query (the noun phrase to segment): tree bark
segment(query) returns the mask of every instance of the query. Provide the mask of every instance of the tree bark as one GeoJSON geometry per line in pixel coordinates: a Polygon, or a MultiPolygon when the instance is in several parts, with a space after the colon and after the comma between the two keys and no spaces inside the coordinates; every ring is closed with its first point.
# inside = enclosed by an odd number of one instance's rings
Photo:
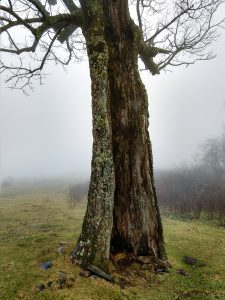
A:
{"type": "Polygon", "coordinates": [[[138,69],[138,34],[137,29],[129,15],[128,5],[127,1],[119,0],[115,1],[105,0],[104,2],[106,34],[106,39],[109,51],[109,60],[108,69],[110,89],[110,102],[112,126],[112,135],[113,155],[115,171],[115,185],[113,220],[113,228],[111,242],[111,253],[124,252],[131,253],[136,256],[141,255],[153,255],[159,258],[165,258],[165,253],[161,220],[158,205],[155,189],[153,175],[153,170],[152,153],[148,130],[148,100],[146,91],[139,74],[138,69]]]}
{"type": "Polygon", "coordinates": [[[76,248],[71,256],[85,263],[92,263],[106,270],[110,253],[126,252],[135,256],[142,255],[152,255],[161,259],[165,258],[162,227],[154,184],[151,145],[148,132],[148,101],[146,92],[138,71],[138,42],[139,36],[136,27],[130,17],[127,1],[121,0],[112,1],[108,0],[81,0],[81,5],[84,12],[84,20],[85,24],[83,31],[86,40],[92,85],[93,139],[93,151],[91,181],[89,189],[87,211],[85,216],[81,235],[76,248]]]}
{"type": "Polygon", "coordinates": [[[104,27],[103,8],[101,3],[97,0],[80,1],[84,12],[84,24],[83,32],[86,42],[89,60],[90,74],[92,85],[92,104],[93,126],[93,149],[92,158],[91,179],[89,188],[87,209],[82,228],[82,232],[77,245],[72,254],[72,258],[80,260],[84,263],[92,263],[106,270],[110,251],[110,243],[113,221],[114,180],[114,171],[112,151],[111,136],[110,111],[108,93],[108,50],[104,35],[104,27]]]}

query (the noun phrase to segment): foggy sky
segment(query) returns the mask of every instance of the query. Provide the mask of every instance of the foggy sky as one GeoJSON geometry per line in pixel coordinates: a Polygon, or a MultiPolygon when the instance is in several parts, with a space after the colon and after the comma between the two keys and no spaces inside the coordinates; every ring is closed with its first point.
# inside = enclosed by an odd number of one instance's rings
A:
{"type": "MultiPolygon", "coordinates": [[[[37,84],[34,92],[29,97],[24,95],[21,91],[13,91],[5,88],[1,78],[0,101],[0,167],[1,177],[16,176],[14,177],[65,176],[88,177],[90,173],[92,139],[91,134],[91,107],[90,84],[88,65],[85,61],[81,64],[71,64],[66,74],[60,66],[47,66],[47,73],[51,73],[42,86],[37,84]]],[[[223,35],[215,46],[217,58],[211,61],[201,62],[188,68],[182,67],[173,69],[173,73],[168,73],[153,77],[146,72],[141,73],[149,95],[150,111],[150,130],[153,147],[154,164],[155,168],[170,168],[191,160],[198,147],[205,139],[218,136],[222,133],[225,116],[225,36],[223,35]]]]}

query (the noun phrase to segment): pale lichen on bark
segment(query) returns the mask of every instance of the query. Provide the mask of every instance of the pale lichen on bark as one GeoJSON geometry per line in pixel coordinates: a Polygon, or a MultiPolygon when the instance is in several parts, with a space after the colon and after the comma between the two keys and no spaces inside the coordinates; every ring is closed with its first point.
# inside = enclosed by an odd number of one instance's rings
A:
{"type": "Polygon", "coordinates": [[[148,132],[148,100],[146,91],[138,70],[139,35],[134,24],[129,18],[128,8],[123,1],[119,0],[115,2],[91,0],[81,1],[84,13],[84,21],[83,32],[86,40],[92,85],[93,139],[92,171],[88,197],[88,204],[81,235],[76,248],[72,254],[72,258],[80,260],[84,263],[91,263],[106,270],[110,252],[113,254],[124,251],[133,255],[153,255],[159,258],[163,258],[165,254],[163,246],[163,235],[154,184],[151,145],[148,132]]]}
{"type": "Polygon", "coordinates": [[[88,204],[81,235],[76,248],[72,254],[72,258],[80,260],[84,263],[93,263],[107,270],[107,261],[109,258],[110,242],[113,220],[114,179],[114,169],[112,151],[111,137],[110,114],[108,100],[108,51],[104,36],[103,15],[102,5],[97,1],[91,1],[82,1],[82,5],[85,6],[86,15],[84,15],[86,23],[83,30],[86,40],[89,59],[90,75],[92,83],[92,98],[93,130],[93,146],[92,167],[91,178],[88,197],[88,204]]]}

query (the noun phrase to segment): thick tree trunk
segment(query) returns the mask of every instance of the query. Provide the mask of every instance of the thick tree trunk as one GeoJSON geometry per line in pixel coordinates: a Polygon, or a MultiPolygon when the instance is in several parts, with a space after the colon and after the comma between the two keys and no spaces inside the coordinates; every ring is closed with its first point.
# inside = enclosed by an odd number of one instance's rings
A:
{"type": "Polygon", "coordinates": [[[82,7],[84,11],[85,25],[83,31],[86,41],[89,60],[90,73],[92,85],[92,103],[93,125],[93,148],[92,161],[91,178],[88,197],[88,202],[87,209],[83,224],[82,232],[75,250],[72,252],[72,258],[80,260],[84,263],[92,263],[106,269],[110,251],[110,243],[113,221],[114,180],[114,173],[112,152],[110,114],[108,92],[108,50],[104,35],[104,25],[102,4],[97,0],[87,0],[82,2],[82,7]]]}
{"type": "Polygon", "coordinates": [[[87,45],[92,85],[93,133],[93,147],[92,170],[88,199],[88,204],[81,235],[76,248],[72,254],[73,259],[81,260],[85,263],[92,263],[106,269],[110,253],[115,254],[119,252],[136,255],[152,255],[158,258],[165,258],[162,228],[154,185],[151,146],[148,131],[148,108],[147,95],[138,71],[138,35],[135,26],[130,18],[127,1],[121,0],[114,1],[108,0],[81,0],[81,4],[84,12],[85,26],[83,30],[87,45]]]}
{"type": "Polygon", "coordinates": [[[154,185],[151,145],[148,130],[148,103],[146,91],[140,77],[138,70],[138,34],[135,26],[130,18],[129,14],[127,1],[120,0],[114,1],[105,0],[105,6],[106,38],[109,51],[109,68],[108,68],[110,87],[110,102],[112,122],[112,139],[116,186],[114,200],[113,230],[111,241],[111,252],[115,253],[123,251],[137,255],[153,255],[159,258],[165,258],[162,227],[154,185]]]}

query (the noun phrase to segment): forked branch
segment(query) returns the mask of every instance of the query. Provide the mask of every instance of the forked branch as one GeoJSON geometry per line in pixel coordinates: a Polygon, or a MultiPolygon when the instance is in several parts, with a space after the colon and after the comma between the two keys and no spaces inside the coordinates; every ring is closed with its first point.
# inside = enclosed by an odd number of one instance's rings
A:
{"type": "MultiPolygon", "coordinates": [[[[184,65],[189,66],[197,61],[213,59],[215,55],[210,47],[214,41],[218,38],[221,28],[224,28],[225,17],[220,15],[220,11],[225,8],[225,0],[180,0],[176,1],[172,8],[170,1],[167,1],[168,4],[167,9],[164,9],[164,14],[160,11],[157,17],[157,11],[154,10],[155,15],[152,19],[156,21],[156,27],[148,20],[148,25],[143,26],[143,22],[149,14],[153,15],[153,10],[151,6],[146,4],[151,2],[159,3],[155,1],[146,1],[136,0],[137,12],[137,17],[139,25],[140,35],[142,36],[141,47],[139,47],[139,54],[147,69],[153,74],[159,74],[161,70],[165,70],[169,67],[184,65]],[[151,55],[153,49],[164,49],[156,52],[156,55],[151,55]],[[156,57],[154,61],[152,57],[156,57]]],[[[165,0],[160,6],[165,5],[165,0]]]]}

